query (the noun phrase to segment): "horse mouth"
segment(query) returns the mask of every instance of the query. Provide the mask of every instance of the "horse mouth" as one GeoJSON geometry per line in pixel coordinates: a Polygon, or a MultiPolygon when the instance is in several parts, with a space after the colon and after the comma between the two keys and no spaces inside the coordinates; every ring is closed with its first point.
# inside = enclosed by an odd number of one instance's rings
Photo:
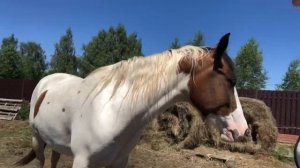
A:
{"type": "Polygon", "coordinates": [[[239,136],[239,134],[238,130],[234,129],[236,130],[230,130],[226,128],[224,128],[221,135],[221,139],[227,142],[235,142],[233,141],[238,140],[239,136]]]}

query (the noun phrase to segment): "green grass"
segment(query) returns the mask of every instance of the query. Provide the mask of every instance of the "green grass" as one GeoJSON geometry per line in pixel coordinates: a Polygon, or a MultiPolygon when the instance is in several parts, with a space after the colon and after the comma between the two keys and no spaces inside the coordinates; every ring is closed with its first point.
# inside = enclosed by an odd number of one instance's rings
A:
{"type": "Polygon", "coordinates": [[[2,145],[5,145],[1,147],[8,148],[10,147],[21,148],[31,147],[31,130],[29,127],[29,123],[26,121],[8,121],[2,120],[0,126],[0,140],[2,145]]]}
{"type": "Polygon", "coordinates": [[[272,155],[274,158],[283,162],[285,162],[290,164],[294,164],[294,156],[293,152],[294,148],[294,145],[280,144],[278,144],[272,154],[272,155]]]}

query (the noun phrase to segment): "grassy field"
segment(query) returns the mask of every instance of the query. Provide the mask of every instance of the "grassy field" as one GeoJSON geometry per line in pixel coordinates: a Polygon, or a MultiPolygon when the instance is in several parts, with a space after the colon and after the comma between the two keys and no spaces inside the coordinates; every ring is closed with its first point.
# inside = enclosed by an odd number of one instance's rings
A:
{"type": "MultiPolygon", "coordinates": [[[[253,155],[229,152],[229,151],[212,148],[203,145],[193,150],[177,150],[173,147],[168,146],[166,142],[162,139],[156,139],[154,138],[152,143],[148,143],[141,141],[131,153],[128,167],[135,168],[159,168],[172,167],[176,168],[183,167],[216,168],[223,167],[262,168],[290,168],[295,167],[292,157],[292,153],[293,145],[288,145],[278,144],[275,152],[269,155],[263,154],[257,154],[253,155]],[[211,154],[231,158],[229,162],[224,163],[223,161],[201,157],[197,154],[211,154]]],[[[31,143],[31,131],[26,121],[8,121],[0,120],[0,168],[8,168],[15,162],[30,151],[31,143]]],[[[72,166],[72,157],[62,156],[58,167],[66,168],[72,166]]],[[[33,168],[38,167],[38,162],[35,160],[24,168],[33,168]]],[[[46,152],[46,167],[50,167],[49,163],[50,159],[49,155],[50,153],[49,148],[46,152]]]]}

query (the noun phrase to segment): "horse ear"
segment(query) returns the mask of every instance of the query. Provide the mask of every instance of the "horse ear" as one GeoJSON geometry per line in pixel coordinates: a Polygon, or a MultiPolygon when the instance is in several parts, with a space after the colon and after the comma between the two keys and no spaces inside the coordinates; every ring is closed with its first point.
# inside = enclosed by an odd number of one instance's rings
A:
{"type": "Polygon", "coordinates": [[[222,58],[223,53],[226,51],[228,45],[230,33],[228,33],[224,35],[220,40],[216,48],[214,55],[214,68],[212,69],[216,70],[223,67],[221,60],[222,58]]]}

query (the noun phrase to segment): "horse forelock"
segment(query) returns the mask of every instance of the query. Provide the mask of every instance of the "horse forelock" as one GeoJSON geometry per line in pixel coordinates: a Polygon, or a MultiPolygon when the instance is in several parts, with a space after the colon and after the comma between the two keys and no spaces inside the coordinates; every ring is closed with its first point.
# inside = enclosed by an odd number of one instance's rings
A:
{"type": "Polygon", "coordinates": [[[126,82],[129,86],[126,97],[131,98],[132,102],[142,96],[144,100],[148,103],[152,102],[158,92],[165,92],[172,88],[178,81],[178,73],[183,72],[181,66],[183,62],[187,61],[191,63],[190,71],[185,73],[192,73],[196,67],[202,66],[203,60],[210,51],[205,48],[201,48],[192,46],[186,46],[179,49],[173,49],[149,56],[132,58],[126,61],[122,61],[112,65],[105,67],[98,68],[85,78],[85,81],[90,80],[95,83],[90,92],[87,96],[93,98],[99,94],[109,85],[113,85],[113,90],[110,98],[114,97],[119,88],[126,82]]]}

